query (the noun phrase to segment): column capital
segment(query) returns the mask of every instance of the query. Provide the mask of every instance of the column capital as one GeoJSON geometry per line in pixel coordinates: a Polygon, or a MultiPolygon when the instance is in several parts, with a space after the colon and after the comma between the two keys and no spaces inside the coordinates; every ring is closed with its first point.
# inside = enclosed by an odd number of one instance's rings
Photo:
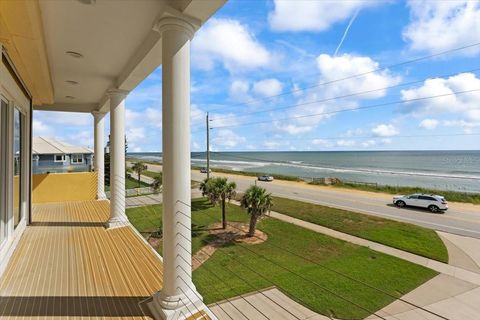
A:
{"type": "Polygon", "coordinates": [[[195,32],[201,25],[201,20],[187,15],[169,6],[167,6],[165,10],[159,19],[155,23],[152,29],[157,32],[161,34],[167,30],[176,30],[184,32],[192,39],[195,32]]]}
{"type": "Polygon", "coordinates": [[[95,110],[90,113],[96,118],[98,117],[99,118],[103,118],[106,114],[107,112],[102,111],[98,110],[95,110]]]}
{"type": "Polygon", "coordinates": [[[118,97],[118,96],[122,97],[126,97],[128,95],[129,91],[116,88],[111,88],[106,91],[106,93],[109,98],[114,97],[118,97]]]}

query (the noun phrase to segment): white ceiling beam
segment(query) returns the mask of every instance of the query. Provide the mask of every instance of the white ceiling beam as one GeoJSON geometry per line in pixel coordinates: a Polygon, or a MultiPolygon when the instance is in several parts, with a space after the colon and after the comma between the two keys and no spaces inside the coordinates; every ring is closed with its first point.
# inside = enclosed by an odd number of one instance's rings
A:
{"type": "Polygon", "coordinates": [[[61,103],[57,103],[59,104],[44,105],[40,106],[34,106],[34,110],[39,111],[54,111],[71,112],[75,112],[90,113],[98,109],[98,104],[94,103],[82,104],[68,103],[70,104],[61,103]]]}

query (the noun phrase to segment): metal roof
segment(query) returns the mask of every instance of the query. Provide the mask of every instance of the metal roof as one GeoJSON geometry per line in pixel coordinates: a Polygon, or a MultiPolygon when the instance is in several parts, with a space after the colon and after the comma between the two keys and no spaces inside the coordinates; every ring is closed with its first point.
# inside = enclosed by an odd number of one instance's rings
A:
{"type": "Polygon", "coordinates": [[[33,137],[33,154],[91,154],[94,152],[90,149],[85,147],[71,145],[64,142],[49,138],[43,137],[33,137]]]}

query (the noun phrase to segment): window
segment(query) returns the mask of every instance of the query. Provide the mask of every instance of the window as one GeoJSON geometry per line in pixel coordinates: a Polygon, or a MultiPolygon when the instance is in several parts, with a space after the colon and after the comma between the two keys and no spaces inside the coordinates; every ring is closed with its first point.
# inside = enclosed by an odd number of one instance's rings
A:
{"type": "Polygon", "coordinates": [[[13,181],[13,215],[14,227],[15,229],[23,217],[22,202],[22,172],[23,156],[22,152],[23,124],[23,116],[19,110],[15,108],[14,112],[13,141],[14,172],[13,181]]]}
{"type": "Polygon", "coordinates": [[[414,195],[413,196],[409,196],[408,199],[418,199],[418,196],[414,195]]]}
{"type": "Polygon", "coordinates": [[[432,197],[426,196],[419,196],[420,201],[421,200],[436,201],[436,199],[432,197]]]}
{"type": "Polygon", "coordinates": [[[6,189],[7,181],[5,180],[7,176],[6,171],[6,162],[7,130],[7,110],[8,106],[7,101],[1,100],[0,107],[0,245],[6,239],[7,231],[7,218],[6,193],[6,189]]]}
{"type": "Polygon", "coordinates": [[[54,162],[65,162],[66,160],[66,159],[65,155],[54,155],[54,162]]]}
{"type": "Polygon", "coordinates": [[[72,154],[71,157],[71,163],[74,164],[83,164],[84,160],[83,154],[72,154]]]}

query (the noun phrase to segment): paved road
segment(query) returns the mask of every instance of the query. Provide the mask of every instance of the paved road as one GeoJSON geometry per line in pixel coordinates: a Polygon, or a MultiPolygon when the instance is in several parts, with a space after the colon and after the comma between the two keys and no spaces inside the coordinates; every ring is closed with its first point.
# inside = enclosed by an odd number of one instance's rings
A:
{"type": "MultiPolygon", "coordinates": [[[[476,206],[467,204],[450,203],[450,208],[445,214],[433,214],[425,210],[417,209],[397,208],[391,204],[392,197],[388,195],[342,189],[337,189],[325,187],[321,187],[283,181],[265,182],[257,181],[257,184],[263,186],[274,195],[307,202],[325,205],[383,217],[415,224],[433,229],[455,234],[473,237],[480,238],[480,206],[476,206]]],[[[237,189],[241,192],[256,182],[254,177],[238,176],[212,173],[212,176],[220,175],[228,177],[237,183],[237,189]]],[[[192,173],[192,180],[202,181],[206,175],[194,170],[192,173]]],[[[157,171],[161,170],[161,166],[157,166],[149,165],[149,169],[153,171],[157,171]]]]}

